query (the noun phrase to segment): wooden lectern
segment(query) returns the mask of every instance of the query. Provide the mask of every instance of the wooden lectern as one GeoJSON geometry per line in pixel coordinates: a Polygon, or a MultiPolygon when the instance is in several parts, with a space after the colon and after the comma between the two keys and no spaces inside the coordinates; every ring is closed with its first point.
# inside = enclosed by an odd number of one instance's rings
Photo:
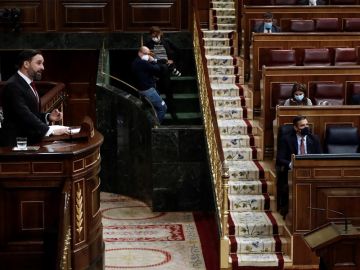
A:
{"type": "Polygon", "coordinates": [[[348,226],[343,224],[328,223],[308,233],[303,236],[306,243],[310,248],[311,250],[316,252],[317,256],[319,256],[327,270],[356,270],[360,269],[360,227],[354,227],[351,225],[348,226]]]}

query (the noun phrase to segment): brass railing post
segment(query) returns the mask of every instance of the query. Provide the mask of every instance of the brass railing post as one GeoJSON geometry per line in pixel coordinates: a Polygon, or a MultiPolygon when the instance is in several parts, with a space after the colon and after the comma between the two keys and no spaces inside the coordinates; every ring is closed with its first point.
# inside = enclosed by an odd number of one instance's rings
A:
{"type": "Polygon", "coordinates": [[[229,174],[229,169],[227,165],[223,165],[222,174],[222,208],[222,221],[221,219],[222,225],[222,234],[220,244],[220,267],[221,269],[228,268],[229,252],[230,252],[229,248],[228,227],[228,218],[229,212],[228,207],[229,209],[228,202],[228,190],[229,186],[228,182],[230,177],[229,174]]]}

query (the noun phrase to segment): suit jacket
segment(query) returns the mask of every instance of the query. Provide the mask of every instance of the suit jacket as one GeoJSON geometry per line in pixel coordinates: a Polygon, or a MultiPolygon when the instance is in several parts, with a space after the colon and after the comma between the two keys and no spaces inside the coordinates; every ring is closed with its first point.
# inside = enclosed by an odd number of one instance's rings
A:
{"type": "MultiPolygon", "coordinates": [[[[293,154],[297,155],[298,151],[298,145],[297,138],[295,130],[294,130],[288,134],[285,134],[280,140],[279,146],[277,150],[277,155],[276,162],[277,166],[285,166],[285,169],[288,169],[291,161],[291,155],[293,154]]],[[[306,138],[306,142],[307,154],[319,154],[322,152],[320,142],[317,136],[312,134],[308,134],[306,138]]]]}
{"type": "MultiPolygon", "coordinates": [[[[259,33],[264,33],[264,23],[261,23],[259,26],[254,29],[254,32],[259,33]]],[[[281,31],[280,27],[276,26],[277,25],[272,24],[271,32],[274,33],[281,32],[281,31]]]]}
{"type": "Polygon", "coordinates": [[[39,142],[49,129],[48,125],[46,123],[46,114],[40,112],[40,105],[29,84],[16,72],[7,82],[3,90],[2,98],[4,119],[3,128],[4,132],[2,145],[11,146],[16,144],[16,137],[27,137],[29,144],[39,142]]]}

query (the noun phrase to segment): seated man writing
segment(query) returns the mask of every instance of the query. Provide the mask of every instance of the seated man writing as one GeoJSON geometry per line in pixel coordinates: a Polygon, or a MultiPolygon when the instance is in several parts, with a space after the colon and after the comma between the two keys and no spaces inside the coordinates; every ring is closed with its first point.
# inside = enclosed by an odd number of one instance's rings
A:
{"type": "Polygon", "coordinates": [[[56,109],[49,113],[44,113],[40,112],[41,105],[39,96],[35,88],[34,80],[40,80],[44,69],[44,59],[40,51],[34,50],[25,50],[20,53],[18,57],[18,71],[9,79],[4,87],[2,96],[3,112],[4,116],[2,146],[12,146],[16,145],[16,137],[26,137],[29,144],[40,142],[44,136],[68,134],[70,128],[63,126],[48,126],[50,122],[60,121],[63,117],[62,113],[56,109]]]}

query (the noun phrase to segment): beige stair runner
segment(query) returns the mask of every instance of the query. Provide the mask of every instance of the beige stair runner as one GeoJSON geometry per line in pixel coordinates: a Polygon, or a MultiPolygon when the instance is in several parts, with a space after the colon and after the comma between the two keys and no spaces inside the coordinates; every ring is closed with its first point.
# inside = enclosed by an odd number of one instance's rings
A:
{"type": "Polygon", "coordinates": [[[230,179],[228,200],[230,213],[229,218],[229,242],[230,248],[229,263],[233,269],[239,269],[243,270],[254,267],[258,269],[283,269],[284,261],[282,250],[286,250],[288,244],[283,234],[284,228],[277,223],[272,211],[276,209],[276,204],[274,196],[275,184],[265,178],[265,173],[260,161],[263,159],[262,140],[263,133],[257,122],[253,120],[252,99],[252,92],[244,86],[243,61],[237,55],[237,44],[235,4],[234,0],[211,1],[210,18],[210,30],[203,30],[203,38],[207,64],[219,130],[226,164],[229,168],[230,179]]]}

